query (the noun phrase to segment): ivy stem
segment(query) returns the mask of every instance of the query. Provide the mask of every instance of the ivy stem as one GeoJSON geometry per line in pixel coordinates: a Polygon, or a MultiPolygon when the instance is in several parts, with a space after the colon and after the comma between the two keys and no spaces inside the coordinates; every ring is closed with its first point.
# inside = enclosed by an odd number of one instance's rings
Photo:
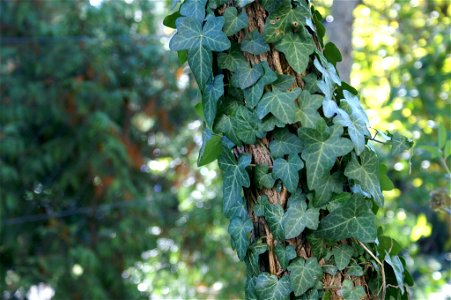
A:
{"type": "Polygon", "coordinates": [[[385,142],[378,140],[374,138],[369,138],[369,140],[373,141],[378,143],[385,144],[385,142]]]}
{"type": "Polygon", "coordinates": [[[357,241],[364,250],[378,263],[381,269],[382,285],[382,295],[381,299],[385,299],[386,289],[386,281],[384,268],[383,264],[365,244],[358,240],[357,241]]]}

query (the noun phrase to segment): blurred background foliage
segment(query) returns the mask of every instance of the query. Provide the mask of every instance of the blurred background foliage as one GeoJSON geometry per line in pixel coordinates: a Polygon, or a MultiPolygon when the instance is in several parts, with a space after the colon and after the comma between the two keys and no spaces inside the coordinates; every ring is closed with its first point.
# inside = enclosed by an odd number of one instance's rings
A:
{"type": "MultiPolygon", "coordinates": [[[[198,169],[195,164],[200,141],[200,122],[194,108],[199,96],[190,74],[167,49],[170,31],[160,23],[170,4],[163,1],[135,0],[46,1],[42,0],[0,0],[0,9],[0,297],[7,299],[45,299],[53,295],[55,299],[222,298],[242,298],[243,268],[230,248],[226,222],[221,211],[221,178],[215,163],[198,169]]],[[[398,131],[415,141],[415,148],[394,158],[385,148],[377,148],[394,183],[394,189],[385,193],[387,206],[377,214],[387,234],[397,239],[416,282],[412,292],[415,299],[439,299],[451,294],[450,189],[451,115],[450,82],[450,7],[448,1],[407,0],[362,0],[354,11],[352,84],[359,90],[373,126],[379,130],[398,131]]],[[[315,0],[324,17],[333,26],[330,10],[333,0],[315,0]]]]}

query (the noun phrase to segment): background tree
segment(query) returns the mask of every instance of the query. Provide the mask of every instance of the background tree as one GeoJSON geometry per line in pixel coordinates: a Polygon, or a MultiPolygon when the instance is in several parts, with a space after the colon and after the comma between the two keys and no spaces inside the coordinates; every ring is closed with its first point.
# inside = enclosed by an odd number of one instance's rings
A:
{"type": "MultiPolygon", "coordinates": [[[[247,265],[246,298],[289,298],[292,293],[309,299],[323,297],[368,298],[377,295],[384,298],[388,290],[389,295],[406,297],[404,277],[409,285],[414,284],[405,269],[405,262],[396,255],[399,251],[393,248],[393,240],[383,235],[382,229],[377,230],[374,213],[384,204],[378,175],[385,187],[390,181],[385,175],[379,175],[378,159],[373,149],[365,144],[374,139],[368,129],[368,119],[360,105],[354,89],[339,79],[334,66],[341,56],[333,44],[323,45],[324,28],[321,15],[306,1],[257,2],[197,1],[186,0],[181,5],[179,11],[167,17],[165,23],[178,29],[170,44],[171,49],[179,51],[179,56],[186,56],[202,93],[202,102],[205,126],[199,164],[207,163],[219,157],[219,166],[224,172],[224,214],[230,218],[229,232],[238,255],[247,265]],[[363,243],[373,243],[370,247],[363,243]]],[[[392,152],[401,152],[409,147],[406,139],[389,133],[392,137],[383,134],[393,145],[392,152]]]]}

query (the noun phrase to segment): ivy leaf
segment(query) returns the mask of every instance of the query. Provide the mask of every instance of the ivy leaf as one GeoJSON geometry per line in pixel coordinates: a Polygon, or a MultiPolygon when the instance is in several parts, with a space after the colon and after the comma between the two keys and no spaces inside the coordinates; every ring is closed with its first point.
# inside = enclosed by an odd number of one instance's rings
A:
{"type": "Polygon", "coordinates": [[[312,204],[316,207],[320,207],[328,203],[331,198],[332,193],[339,193],[343,191],[343,185],[344,181],[341,173],[336,172],[331,175],[326,175],[321,181],[317,187],[315,191],[315,196],[312,204]]]}
{"type": "Polygon", "coordinates": [[[365,136],[371,136],[367,126],[363,120],[358,118],[357,114],[352,114],[348,115],[348,112],[342,109],[338,109],[338,113],[334,119],[334,124],[340,125],[344,127],[348,127],[348,133],[351,139],[354,144],[355,152],[359,155],[364,151],[365,147],[365,136]]]}
{"type": "Polygon", "coordinates": [[[241,50],[255,55],[259,55],[266,52],[270,50],[269,45],[265,43],[264,39],[258,31],[259,30],[254,30],[246,35],[245,39],[242,41],[241,46],[241,50]]]}
{"type": "Polygon", "coordinates": [[[353,263],[347,268],[346,275],[351,276],[362,276],[364,274],[363,270],[361,266],[355,263],[353,263]]]}
{"type": "Polygon", "coordinates": [[[221,140],[221,136],[213,134],[210,129],[206,128],[202,134],[202,139],[203,143],[201,148],[199,152],[199,155],[197,163],[198,167],[203,166],[215,160],[220,156],[222,148],[221,140]]]}
{"type": "Polygon", "coordinates": [[[370,210],[367,203],[361,195],[354,194],[352,198],[345,200],[339,202],[339,206],[328,215],[322,219],[319,227],[316,232],[318,236],[337,241],[340,240],[353,237],[363,242],[374,242],[377,235],[375,223],[375,215],[370,210]]]}
{"type": "Polygon", "coordinates": [[[224,200],[223,204],[224,214],[228,217],[232,217],[233,208],[240,204],[243,202],[241,194],[242,187],[250,187],[250,179],[248,174],[245,168],[249,165],[251,161],[251,157],[249,154],[245,154],[240,157],[238,164],[230,151],[224,151],[219,159],[219,164],[220,168],[224,171],[223,184],[223,188],[224,200]]]}
{"type": "Polygon", "coordinates": [[[235,7],[229,7],[225,10],[224,15],[224,19],[225,21],[223,30],[227,36],[230,36],[235,34],[241,30],[247,27],[248,23],[248,17],[244,10],[238,15],[237,10],[235,7]]]}
{"type": "Polygon", "coordinates": [[[271,231],[276,239],[281,240],[285,239],[284,235],[284,231],[282,223],[282,218],[284,214],[284,210],[280,204],[272,204],[267,199],[261,200],[264,207],[264,216],[266,220],[271,231]]]}
{"type": "Polygon", "coordinates": [[[188,50],[188,62],[195,76],[198,83],[202,90],[210,78],[212,73],[212,55],[211,51],[224,51],[230,47],[230,42],[227,37],[222,31],[224,21],[224,17],[216,17],[209,15],[203,27],[201,21],[188,17],[178,18],[176,22],[177,32],[171,40],[169,45],[171,50],[188,50]]]}
{"type": "Polygon", "coordinates": [[[348,105],[350,109],[350,111],[347,110],[347,112],[352,114],[355,115],[356,119],[359,119],[362,123],[363,124],[368,127],[369,125],[369,121],[365,111],[363,109],[357,96],[347,90],[344,90],[343,93],[344,97],[345,98],[340,101],[348,105]]]}
{"type": "Polygon", "coordinates": [[[246,102],[246,106],[252,109],[257,105],[261,98],[263,94],[265,86],[274,82],[277,78],[276,73],[271,69],[266,61],[264,61],[259,64],[262,66],[264,73],[258,80],[255,84],[248,88],[244,89],[244,97],[246,102]]]}
{"type": "Polygon", "coordinates": [[[248,218],[243,219],[243,218],[234,217],[229,224],[228,231],[231,237],[232,246],[237,252],[239,259],[242,260],[245,258],[247,250],[250,244],[250,236],[249,238],[250,233],[253,229],[253,225],[252,221],[248,218]]]}
{"type": "Polygon", "coordinates": [[[277,80],[272,84],[273,88],[277,88],[279,90],[285,91],[291,88],[295,82],[295,77],[290,75],[282,74],[278,74],[277,76],[277,80]]]}
{"type": "Polygon", "coordinates": [[[180,13],[184,16],[190,17],[197,20],[198,21],[202,22],[204,20],[205,16],[205,8],[207,1],[208,0],[188,0],[184,1],[180,8],[180,13]]]}
{"type": "Polygon", "coordinates": [[[248,251],[248,255],[247,255],[245,260],[246,262],[248,273],[254,276],[258,275],[260,273],[259,262],[259,255],[262,254],[267,251],[267,245],[264,243],[259,239],[259,240],[251,245],[248,251]]]}
{"type": "Polygon", "coordinates": [[[234,72],[240,66],[248,63],[244,57],[238,45],[235,44],[234,43],[228,53],[220,53],[218,56],[218,64],[220,68],[229,70],[230,71],[234,72]]]}
{"type": "Polygon", "coordinates": [[[279,279],[275,275],[271,275],[265,272],[259,275],[256,279],[256,283],[255,288],[258,300],[279,300],[288,299],[291,292],[289,276],[286,275],[279,279]]]}
{"type": "Polygon", "coordinates": [[[318,228],[319,220],[319,209],[313,208],[307,209],[307,205],[304,199],[301,201],[291,202],[283,218],[283,226],[285,234],[285,239],[291,239],[296,237],[303,232],[306,227],[315,230],[318,228]]]}
{"type": "Polygon", "coordinates": [[[163,21],[163,25],[164,25],[170,28],[176,29],[176,21],[181,15],[179,11],[177,11],[171,14],[166,16],[163,21]]]}
{"type": "Polygon", "coordinates": [[[254,111],[249,110],[246,106],[239,106],[232,117],[234,123],[236,134],[240,140],[247,144],[254,144],[256,141],[256,137],[263,137],[264,133],[260,128],[261,121],[257,117],[254,111]]]}
{"type": "Polygon", "coordinates": [[[304,90],[309,92],[312,94],[317,93],[321,91],[317,85],[318,80],[316,74],[312,73],[310,73],[303,78],[304,84],[304,90]]]}
{"type": "Polygon", "coordinates": [[[281,158],[276,159],[273,164],[273,171],[272,173],[275,178],[280,178],[285,186],[289,192],[295,192],[299,183],[299,172],[304,166],[304,164],[300,158],[298,154],[290,154],[287,161],[281,158]]]}
{"type": "Polygon", "coordinates": [[[266,132],[273,131],[276,126],[280,128],[284,127],[285,125],[284,123],[275,117],[271,115],[268,115],[270,116],[264,118],[262,125],[262,130],[264,130],[266,132]]]}
{"type": "Polygon", "coordinates": [[[394,185],[390,178],[386,175],[388,174],[387,168],[385,164],[379,164],[379,168],[378,177],[380,182],[381,188],[381,190],[385,191],[389,191],[393,189],[394,189],[394,185]]]}
{"type": "Polygon", "coordinates": [[[292,259],[296,258],[297,255],[295,250],[293,246],[289,245],[285,247],[281,244],[277,244],[275,247],[275,252],[277,256],[279,262],[282,268],[282,269],[286,269],[289,263],[292,259]]]}
{"type": "Polygon", "coordinates": [[[378,159],[375,153],[369,149],[367,147],[360,156],[360,164],[355,155],[353,155],[351,160],[346,166],[344,174],[350,179],[352,179],[358,183],[364,191],[372,196],[375,202],[379,207],[383,207],[383,197],[378,178],[378,159]]]}
{"type": "Polygon", "coordinates": [[[271,154],[271,156],[275,158],[290,154],[296,154],[300,153],[303,149],[303,145],[301,141],[298,136],[289,132],[287,128],[282,128],[284,129],[277,130],[273,136],[273,140],[270,142],[269,147],[271,154]]]}
{"type": "Polygon", "coordinates": [[[404,294],[404,284],[403,277],[404,269],[401,261],[398,256],[390,256],[386,251],[385,262],[386,262],[391,266],[394,272],[396,280],[398,284],[399,289],[400,289],[402,294],[404,294]]]}
{"type": "Polygon", "coordinates": [[[285,35],[275,46],[276,49],[284,54],[290,66],[298,73],[302,73],[306,70],[309,60],[309,55],[314,52],[315,46],[312,39],[305,36],[309,33],[304,33],[303,29],[301,35],[299,32],[296,34],[291,32],[285,35]]]}
{"type": "Polygon", "coordinates": [[[413,144],[413,142],[405,137],[397,133],[393,133],[395,134],[389,134],[390,138],[391,138],[389,143],[392,145],[390,153],[392,155],[397,155],[411,148],[413,144]]]}
{"type": "Polygon", "coordinates": [[[217,103],[219,99],[224,93],[224,85],[223,81],[224,75],[216,75],[212,84],[207,84],[204,94],[202,98],[202,103],[204,115],[205,120],[208,126],[211,128],[215,119],[217,110],[217,103]]]}
{"type": "Polygon", "coordinates": [[[255,287],[256,277],[253,277],[247,276],[245,286],[245,299],[248,300],[257,300],[257,297],[255,287]]]}
{"type": "Polygon", "coordinates": [[[320,54],[320,57],[321,61],[316,58],[315,57],[314,64],[315,68],[323,75],[323,79],[334,83],[340,86],[341,86],[341,81],[338,75],[334,66],[330,63],[320,54]]]}
{"type": "Polygon", "coordinates": [[[287,124],[293,124],[296,120],[296,108],[295,100],[299,95],[301,91],[298,87],[292,91],[288,92],[274,91],[265,93],[260,101],[257,106],[257,116],[261,119],[269,113],[271,113],[277,118],[281,121],[287,124]]]}
{"type": "Polygon", "coordinates": [[[295,296],[300,296],[304,294],[307,290],[313,287],[316,283],[322,279],[323,273],[322,269],[315,257],[311,257],[306,262],[303,258],[299,257],[292,262],[288,267],[290,274],[290,283],[291,287],[294,292],[295,296]]]}
{"type": "Polygon", "coordinates": [[[341,244],[341,245],[334,247],[332,250],[334,257],[335,263],[338,269],[338,270],[342,271],[345,267],[347,267],[351,259],[353,252],[353,248],[348,245],[344,244],[341,244]]]}
{"type": "Polygon", "coordinates": [[[236,130],[236,126],[234,122],[231,117],[225,114],[224,113],[216,123],[215,127],[215,131],[223,133],[226,137],[236,145],[240,146],[242,144],[240,139],[238,138],[236,130]]]}
{"type": "Polygon", "coordinates": [[[323,101],[323,97],[319,95],[313,95],[308,92],[304,90],[300,95],[300,109],[296,113],[296,119],[300,121],[303,127],[311,128],[315,128],[321,118],[320,113],[319,115],[318,110],[321,106],[323,101]]]}
{"type": "Polygon", "coordinates": [[[356,286],[354,287],[353,283],[351,280],[345,279],[343,282],[342,287],[340,290],[341,294],[345,300],[360,300],[364,298],[365,298],[366,294],[364,289],[363,286],[356,286]]]}
{"type": "Polygon", "coordinates": [[[255,179],[257,188],[261,189],[264,188],[270,189],[274,186],[275,180],[272,176],[270,172],[269,174],[268,171],[269,167],[266,165],[257,165],[255,168],[255,179]]]}
{"type": "Polygon", "coordinates": [[[342,60],[342,56],[339,50],[334,43],[330,42],[329,42],[325,45],[323,53],[324,55],[327,59],[330,62],[335,66],[337,62],[343,61],[342,60]]]}
{"type": "Polygon", "coordinates": [[[291,33],[293,27],[297,28],[301,28],[305,25],[307,17],[309,17],[310,13],[309,9],[303,6],[292,8],[291,3],[285,0],[282,5],[269,15],[265,25],[265,31],[264,35],[266,42],[270,43],[274,43],[278,41],[284,37],[286,33],[291,33]]]}
{"type": "Polygon", "coordinates": [[[238,4],[241,8],[246,6],[246,5],[250,4],[254,2],[254,0],[238,0],[238,4]]]}
{"type": "Polygon", "coordinates": [[[261,65],[259,64],[252,67],[246,62],[245,64],[242,64],[237,67],[234,74],[232,76],[231,81],[233,85],[242,89],[248,88],[249,87],[256,83],[259,78],[263,75],[263,69],[261,65]]]}
{"type": "Polygon", "coordinates": [[[332,134],[327,133],[327,128],[321,127],[315,129],[311,128],[300,128],[298,133],[305,146],[302,156],[303,160],[306,162],[307,176],[307,183],[310,190],[317,189],[322,184],[323,179],[327,177],[337,158],[345,155],[353,150],[353,144],[349,139],[341,137],[344,128],[332,128],[332,134]]]}
{"type": "Polygon", "coordinates": [[[314,233],[307,236],[307,240],[311,247],[312,252],[317,259],[321,259],[327,255],[327,252],[329,247],[329,243],[328,241],[324,239],[319,237],[317,234],[314,233]]]}

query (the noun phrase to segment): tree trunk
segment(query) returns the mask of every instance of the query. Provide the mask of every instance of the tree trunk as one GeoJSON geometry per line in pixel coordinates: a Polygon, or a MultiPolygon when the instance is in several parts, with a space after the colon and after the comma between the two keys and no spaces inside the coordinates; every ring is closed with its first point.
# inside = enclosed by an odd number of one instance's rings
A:
{"type": "Polygon", "coordinates": [[[333,17],[333,21],[327,24],[328,36],[331,42],[335,44],[342,54],[342,61],[337,64],[337,69],[342,80],[349,83],[350,81],[350,76],[352,68],[352,30],[354,18],[353,15],[353,10],[361,0],[334,0],[333,2],[331,14],[333,17]]]}

